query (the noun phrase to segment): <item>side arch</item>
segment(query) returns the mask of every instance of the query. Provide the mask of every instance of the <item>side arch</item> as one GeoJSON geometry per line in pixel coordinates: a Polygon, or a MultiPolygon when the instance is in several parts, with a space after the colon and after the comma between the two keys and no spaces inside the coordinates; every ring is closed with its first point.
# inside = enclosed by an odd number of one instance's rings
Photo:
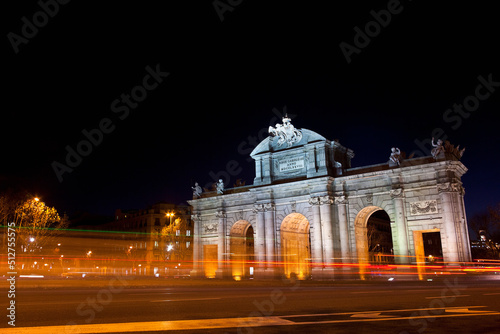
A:
{"type": "Polygon", "coordinates": [[[383,209],[377,206],[368,206],[360,210],[357,215],[354,222],[355,232],[356,248],[358,263],[362,266],[368,263],[369,257],[368,242],[367,229],[367,225],[369,217],[375,212],[383,209]]]}
{"type": "Polygon", "coordinates": [[[364,274],[368,265],[372,260],[375,263],[391,263],[393,260],[393,237],[390,224],[391,219],[385,210],[378,206],[371,205],[364,208],[357,213],[354,223],[356,248],[357,256],[361,278],[364,279],[364,274]]]}
{"type": "Polygon", "coordinates": [[[236,280],[240,280],[245,277],[249,277],[253,275],[253,268],[251,264],[254,258],[254,231],[252,226],[247,220],[239,220],[231,226],[230,235],[230,253],[232,277],[236,280]]]}

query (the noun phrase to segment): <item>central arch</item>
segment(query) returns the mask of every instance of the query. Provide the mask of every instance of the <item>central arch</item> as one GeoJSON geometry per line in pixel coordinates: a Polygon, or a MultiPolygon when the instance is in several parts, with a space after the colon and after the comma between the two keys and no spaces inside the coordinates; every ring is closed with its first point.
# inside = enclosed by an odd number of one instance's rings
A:
{"type": "Polygon", "coordinates": [[[245,277],[250,277],[253,273],[253,268],[250,264],[254,256],[254,232],[253,228],[249,222],[244,220],[240,220],[233,225],[230,231],[230,245],[232,277],[238,281],[245,277]]]}
{"type": "Polygon", "coordinates": [[[304,280],[310,276],[310,260],[311,256],[310,251],[310,224],[306,217],[299,213],[292,213],[285,217],[281,225],[281,253],[284,265],[284,275],[288,278],[295,276],[298,279],[304,280]]]}
{"type": "Polygon", "coordinates": [[[357,257],[359,265],[361,278],[364,279],[365,268],[371,261],[380,262],[387,262],[392,261],[393,257],[392,245],[392,236],[390,224],[390,219],[387,213],[381,208],[377,206],[369,206],[362,209],[357,215],[354,222],[355,228],[355,234],[357,257]]]}

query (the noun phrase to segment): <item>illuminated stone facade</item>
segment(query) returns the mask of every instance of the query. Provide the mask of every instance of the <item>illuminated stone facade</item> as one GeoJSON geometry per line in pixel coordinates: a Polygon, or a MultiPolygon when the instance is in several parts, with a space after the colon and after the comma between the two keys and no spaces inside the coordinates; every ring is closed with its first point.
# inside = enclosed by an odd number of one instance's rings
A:
{"type": "Polygon", "coordinates": [[[193,254],[194,266],[193,275],[216,277],[232,276],[238,279],[245,277],[296,276],[300,279],[335,276],[335,264],[368,262],[367,222],[373,213],[384,209],[390,219],[394,259],[396,263],[408,263],[422,260],[424,255],[423,236],[427,233],[440,232],[443,261],[448,263],[470,261],[470,252],[461,178],[467,169],[458,159],[450,156],[437,160],[432,157],[403,160],[398,167],[390,167],[388,163],[351,169],[351,159],[355,156],[351,150],[312,131],[305,129],[298,130],[284,120],[283,124],[269,130],[272,135],[262,141],[251,154],[256,166],[254,185],[225,189],[223,194],[204,193],[188,202],[192,205],[195,234],[193,254]]]}

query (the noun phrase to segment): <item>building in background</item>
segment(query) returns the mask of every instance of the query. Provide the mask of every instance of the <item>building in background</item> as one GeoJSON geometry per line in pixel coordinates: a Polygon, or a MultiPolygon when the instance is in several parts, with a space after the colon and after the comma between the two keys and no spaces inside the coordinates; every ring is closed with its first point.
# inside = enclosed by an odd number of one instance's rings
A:
{"type": "Polygon", "coordinates": [[[191,218],[191,211],[189,206],[177,205],[166,203],[156,203],[144,209],[138,210],[116,210],[113,221],[95,226],[79,226],[80,233],[74,232],[67,232],[67,237],[79,245],[85,245],[85,249],[79,251],[84,255],[75,267],[80,267],[79,271],[83,273],[103,275],[112,274],[135,275],[175,276],[188,275],[192,267],[193,229],[191,218]]]}
{"type": "Polygon", "coordinates": [[[486,230],[479,230],[479,239],[471,242],[471,251],[474,259],[478,259],[481,260],[485,259],[489,259],[500,260],[500,243],[498,243],[489,238],[487,234],[488,234],[486,230]]]}

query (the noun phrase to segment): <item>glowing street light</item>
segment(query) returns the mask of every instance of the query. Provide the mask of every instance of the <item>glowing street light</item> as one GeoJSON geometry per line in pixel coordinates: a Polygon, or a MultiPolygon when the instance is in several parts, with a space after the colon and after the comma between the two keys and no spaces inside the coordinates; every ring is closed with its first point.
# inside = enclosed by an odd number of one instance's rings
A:
{"type": "Polygon", "coordinates": [[[166,217],[169,217],[169,225],[171,225],[172,221],[172,219],[175,215],[175,213],[171,212],[167,212],[166,215],[166,217]]]}

